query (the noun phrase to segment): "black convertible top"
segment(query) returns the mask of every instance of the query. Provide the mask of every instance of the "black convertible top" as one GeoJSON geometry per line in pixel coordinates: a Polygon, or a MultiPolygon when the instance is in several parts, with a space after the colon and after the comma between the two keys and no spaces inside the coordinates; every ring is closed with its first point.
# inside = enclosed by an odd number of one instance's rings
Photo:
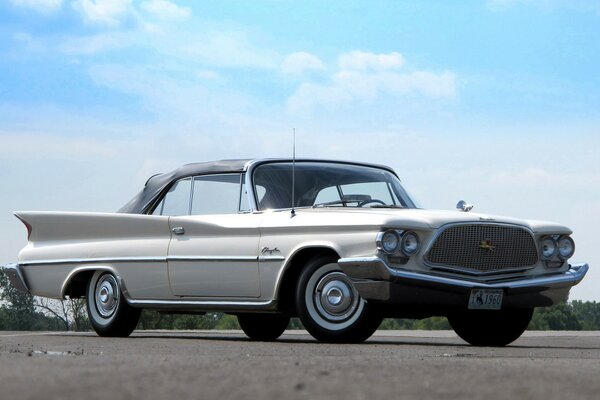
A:
{"type": "Polygon", "coordinates": [[[168,173],[158,174],[149,178],[144,188],[132,199],[120,209],[118,211],[119,213],[142,214],[151,206],[151,202],[173,182],[177,180],[185,177],[205,174],[243,172],[247,163],[252,160],[246,159],[236,159],[232,160],[223,160],[210,162],[194,163],[184,165],[168,173]]]}
{"type": "MultiPolygon", "coordinates": [[[[266,159],[236,159],[186,164],[168,173],[158,174],[149,178],[144,187],[138,194],[120,209],[116,212],[122,213],[137,214],[144,214],[153,206],[155,201],[159,195],[169,189],[170,184],[182,178],[199,175],[221,173],[228,173],[245,172],[248,165],[254,162],[291,162],[291,159],[266,159]]],[[[308,159],[298,159],[297,162],[317,162],[349,164],[367,166],[385,169],[395,174],[391,168],[382,165],[345,161],[308,159]]]]}

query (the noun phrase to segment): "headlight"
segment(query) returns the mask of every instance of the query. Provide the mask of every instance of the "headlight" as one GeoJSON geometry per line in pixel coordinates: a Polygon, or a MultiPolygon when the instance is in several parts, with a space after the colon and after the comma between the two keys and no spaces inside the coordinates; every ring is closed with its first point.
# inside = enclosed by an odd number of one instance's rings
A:
{"type": "Polygon", "coordinates": [[[575,249],[575,245],[573,240],[568,236],[561,236],[558,240],[558,249],[559,255],[561,259],[565,260],[571,257],[574,253],[575,249]]]}
{"type": "Polygon", "coordinates": [[[378,239],[378,244],[381,250],[389,254],[393,254],[398,251],[400,240],[398,233],[394,230],[389,230],[382,233],[378,239]]]}
{"type": "Polygon", "coordinates": [[[416,253],[419,249],[420,244],[419,239],[416,233],[411,231],[406,231],[402,236],[401,247],[402,245],[402,251],[406,256],[410,256],[416,253]]]}
{"type": "Polygon", "coordinates": [[[541,244],[541,248],[542,258],[548,260],[552,259],[555,255],[557,251],[557,244],[555,240],[551,237],[547,237],[542,240],[541,244]]]}

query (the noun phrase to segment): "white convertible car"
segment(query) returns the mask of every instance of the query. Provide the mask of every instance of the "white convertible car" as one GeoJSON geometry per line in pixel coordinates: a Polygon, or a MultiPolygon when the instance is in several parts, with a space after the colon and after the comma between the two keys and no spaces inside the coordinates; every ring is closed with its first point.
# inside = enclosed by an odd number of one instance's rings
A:
{"type": "Polygon", "coordinates": [[[291,317],[298,316],[307,330],[318,340],[332,342],[362,342],[371,336],[385,317],[416,318],[445,315],[458,335],[473,345],[503,346],[517,339],[529,324],[535,307],[549,306],[567,299],[570,288],[583,280],[589,265],[568,263],[575,247],[568,228],[559,224],[469,213],[470,207],[461,201],[459,211],[439,211],[419,209],[405,191],[394,171],[387,167],[360,163],[317,160],[232,160],[186,165],[172,172],[151,177],[141,192],[117,213],[15,212],[28,230],[28,245],[19,253],[18,262],[5,268],[15,287],[35,295],[59,299],[86,297],[89,320],[99,336],[127,336],[133,331],[144,308],[176,313],[219,311],[236,315],[244,332],[254,340],[275,340],[284,332],[291,317]]]}

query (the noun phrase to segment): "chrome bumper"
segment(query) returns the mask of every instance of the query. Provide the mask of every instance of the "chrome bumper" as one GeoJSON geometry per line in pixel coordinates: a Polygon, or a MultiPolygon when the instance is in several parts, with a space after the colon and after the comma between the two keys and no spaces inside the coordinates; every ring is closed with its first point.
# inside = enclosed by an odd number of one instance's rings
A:
{"type": "MultiPolygon", "coordinates": [[[[570,269],[564,272],[537,277],[513,279],[488,283],[414,272],[389,267],[380,257],[364,257],[360,258],[342,258],[337,262],[343,271],[354,280],[358,291],[364,298],[385,301],[392,301],[399,299],[404,303],[410,302],[410,298],[425,291],[433,295],[432,303],[438,302],[461,304],[472,288],[491,289],[504,289],[506,305],[524,306],[528,304],[532,306],[540,306],[551,305],[564,300],[568,297],[569,289],[580,282],[586,274],[589,268],[588,264],[584,263],[570,265],[570,269]],[[447,296],[438,296],[443,293],[447,296]]],[[[425,300],[419,294],[419,301],[425,300]]]]}
{"type": "Polygon", "coordinates": [[[15,263],[11,264],[8,264],[2,267],[4,271],[8,277],[13,287],[22,292],[26,293],[30,293],[21,271],[19,265],[15,263]]]}

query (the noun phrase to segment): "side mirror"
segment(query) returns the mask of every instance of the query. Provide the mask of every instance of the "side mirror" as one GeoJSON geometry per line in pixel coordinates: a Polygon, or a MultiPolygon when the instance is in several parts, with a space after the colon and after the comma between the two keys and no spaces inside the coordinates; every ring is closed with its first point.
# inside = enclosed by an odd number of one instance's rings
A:
{"type": "Polygon", "coordinates": [[[470,204],[463,200],[461,200],[457,203],[456,208],[459,210],[464,212],[468,212],[472,210],[474,206],[470,204]]]}

